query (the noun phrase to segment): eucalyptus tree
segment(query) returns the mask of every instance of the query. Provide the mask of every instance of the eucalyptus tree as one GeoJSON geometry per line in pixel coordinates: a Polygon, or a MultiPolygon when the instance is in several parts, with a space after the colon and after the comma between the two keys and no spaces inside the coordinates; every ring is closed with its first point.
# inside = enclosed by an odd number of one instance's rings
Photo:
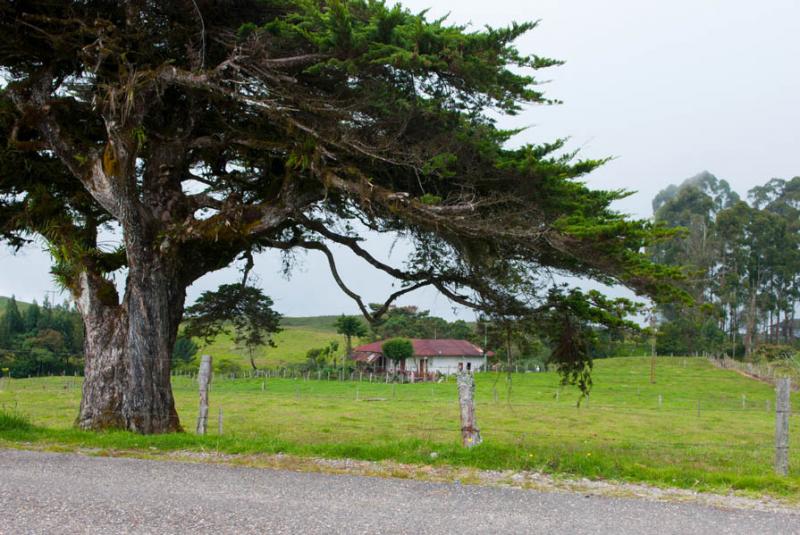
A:
{"type": "MultiPolygon", "coordinates": [[[[316,251],[323,255],[336,282],[370,320],[378,319],[399,296],[429,285],[457,303],[485,310],[530,314],[560,295],[542,291],[553,272],[571,273],[608,282],[619,282],[664,299],[677,294],[665,281],[675,272],[652,264],[639,251],[664,233],[645,222],[628,220],[609,206],[626,193],[590,190],[579,179],[603,162],[577,159],[560,141],[509,147],[515,132],[498,128],[494,118],[550,102],[539,89],[536,72],[559,63],[543,56],[523,54],[513,44],[533,23],[474,30],[369,0],[91,1],[0,2],[0,68],[7,83],[0,94],[0,128],[6,141],[0,149],[0,228],[5,239],[18,248],[37,234],[48,243],[56,276],[73,295],[85,323],[85,380],[78,424],[82,428],[124,428],[147,434],[180,429],[170,384],[170,356],[184,308],[186,287],[204,274],[226,266],[248,250],[316,251]],[[340,276],[331,244],[338,244],[402,283],[372,312],[340,276]],[[403,266],[391,265],[370,254],[359,239],[365,230],[403,236],[415,249],[403,266]],[[108,225],[120,231],[123,243],[113,251],[103,247],[97,234],[108,225]],[[120,297],[110,276],[124,272],[126,290],[120,297]]],[[[569,316],[609,304],[578,294],[569,294],[569,316]]]]}
{"type": "Polygon", "coordinates": [[[682,235],[677,239],[657,244],[650,249],[655,261],[669,265],[680,266],[686,270],[687,278],[680,284],[693,296],[696,306],[688,308],[667,304],[659,309],[664,320],[663,333],[670,336],[659,336],[659,351],[699,352],[703,351],[716,352],[722,349],[717,335],[725,328],[726,312],[730,325],[734,324],[734,318],[739,305],[737,299],[730,300],[723,286],[731,281],[729,266],[722,258],[728,252],[718,235],[716,225],[718,214],[740,200],[728,182],[704,171],[684,181],[679,185],[671,185],[661,191],[652,201],[656,223],[672,228],[682,228],[682,235]]]}
{"type": "Polygon", "coordinates": [[[770,282],[774,296],[774,321],[770,321],[770,327],[775,326],[766,334],[775,341],[789,342],[794,339],[795,312],[800,295],[800,176],[788,180],[773,178],[763,185],[752,188],[747,194],[754,208],[774,214],[781,218],[784,224],[776,227],[782,234],[776,238],[782,243],[775,252],[775,265],[774,276],[770,282]]]}

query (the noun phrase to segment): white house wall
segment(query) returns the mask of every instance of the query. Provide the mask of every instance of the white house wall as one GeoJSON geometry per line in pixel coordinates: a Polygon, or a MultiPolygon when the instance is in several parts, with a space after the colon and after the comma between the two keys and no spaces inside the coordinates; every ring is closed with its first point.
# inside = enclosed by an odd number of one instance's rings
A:
{"type": "MultiPolygon", "coordinates": [[[[440,373],[446,375],[456,374],[460,362],[466,370],[469,362],[472,371],[478,371],[482,369],[484,365],[484,357],[466,357],[444,356],[435,356],[431,357],[427,357],[428,363],[428,373],[440,373]]],[[[418,366],[419,356],[412,359],[406,359],[405,370],[418,372],[418,366]]]]}

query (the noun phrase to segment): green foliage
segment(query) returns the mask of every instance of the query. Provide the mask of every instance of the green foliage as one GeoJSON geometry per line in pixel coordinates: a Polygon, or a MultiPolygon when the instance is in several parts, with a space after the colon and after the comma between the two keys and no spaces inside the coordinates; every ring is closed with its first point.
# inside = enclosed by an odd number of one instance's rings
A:
{"type": "Polygon", "coordinates": [[[548,363],[553,364],[561,376],[563,385],[577,385],[583,395],[588,395],[592,386],[591,372],[593,368],[593,359],[599,344],[596,326],[604,326],[617,331],[621,330],[638,331],[638,325],[624,318],[632,313],[641,310],[641,305],[624,298],[610,299],[594,289],[585,293],[577,289],[551,288],[547,305],[542,308],[539,329],[551,349],[548,363]]]}
{"type": "Polygon", "coordinates": [[[683,286],[693,297],[698,306],[691,308],[669,305],[661,306],[662,321],[658,352],[727,354],[740,358],[746,355],[754,359],[759,344],[793,343],[793,320],[800,293],[800,176],[791,180],[773,179],[749,192],[750,204],[740,199],[725,181],[704,172],[677,186],[670,186],[658,194],[653,203],[657,223],[683,229],[678,239],[652,246],[651,252],[656,260],[665,264],[684,266],[687,276],[683,286]]]}
{"type": "Polygon", "coordinates": [[[272,335],[280,331],[280,314],[272,309],[273,301],[259,289],[238,284],[221,285],[218,290],[204,292],[195,304],[186,309],[184,334],[189,337],[200,337],[208,344],[221,333],[229,334],[232,327],[234,341],[245,349],[250,356],[251,364],[255,369],[254,353],[257,348],[266,345],[275,347],[272,335]]]}
{"type": "Polygon", "coordinates": [[[755,360],[771,362],[776,361],[792,361],[798,353],[797,349],[789,345],[777,344],[761,344],[755,352],[755,360]]]}
{"type": "Polygon", "coordinates": [[[368,331],[366,326],[361,319],[355,316],[348,316],[342,315],[335,321],[336,332],[345,336],[346,344],[346,354],[349,355],[352,353],[352,337],[363,337],[367,335],[368,331]]]}
{"type": "Polygon", "coordinates": [[[394,338],[384,342],[381,347],[383,355],[390,360],[397,362],[401,362],[414,357],[412,341],[404,338],[394,338]]]}
{"type": "Polygon", "coordinates": [[[25,309],[24,314],[24,326],[26,331],[30,331],[38,327],[39,323],[40,315],[40,309],[38,305],[35,300],[30,306],[25,309]]]}
{"type": "Polygon", "coordinates": [[[214,373],[225,376],[235,376],[240,375],[243,371],[243,367],[235,360],[228,358],[221,358],[213,361],[213,369],[214,373]]]}
{"type": "Polygon", "coordinates": [[[0,433],[5,433],[17,431],[29,431],[33,429],[33,427],[28,418],[25,417],[17,413],[11,412],[6,412],[3,408],[0,412],[0,433]]]}
{"type": "Polygon", "coordinates": [[[717,319],[713,317],[702,317],[689,311],[683,315],[679,315],[675,319],[658,324],[656,351],[661,355],[675,355],[698,354],[719,355],[725,353],[728,348],[726,344],[725,333],[719,328],[717,319]]]}
{"type": "MultiPolygon", "coordinates": [[[[331,326],[335,317],[321,317],[329,320],[322,329],[314,326],[320,325],[323,320],[319,317],[308,318],[295,318],[287,323],[298,323],[310,326],[285,326],[281,332],[274,335],[276,348],[262,347],[255,352],[254,357],[257,366],[274,368],[302,364],[305,360],[309,349],[327,346],[336,336],[335,330],[331,326]]],[[[246,361],[250,355],[235,343],[231,336],[223,333],[215,338],[213,342],[203,348],[203,352],[211,354],[216,358],[226,358],[242,362],[246,361]]]]}
{"type": "Polygon", "coordinates": [[[172,354],[171,363],[172,369],[185,367],[192,362],[199,349],[198,345],[190,337],[183,335],[179,335],[176,339],[172,354]]]}
{"type": "Polygon", "coordinates": [[[6,304],[5,310],[0,323],[0,337],[7,340],[16,335],[23,333],[25,329],[25,323],[20,313],[14,296],[12,296],[6,304]]]}
{"type": "Polygon", "coordinates": [[[0,368],[7,368],[11,376],[20,377],[45,374],[72,373],[82,366],[83,336],[83,323],[78,313],[65,303],[54,307],[46,298],[41,308],[36,303],[19,305],[13,297],[5,301],[5,311],[0,312],[0,368]]]}
{"type": "MultiPolygon", "coordinates": [[[[391,307],[382,319],[372,325],[373,336],[378,339],[385,339],[396,337],[432,339],[470,339],[473,335],[473,331],[470,325],[463,320],[457,320],[453,322],[448,322],[442,318],[430,315],[428,310],[419,310],[416,306],[391,307]]],[[[374,308],[379,305],[370,305],[374,308]]]]}
{"type": "Polygon", "coordinates": [[[326,367],[335,361],[338,348],[338,341],[332,341],[322,348],[313,348],[308,350],[306,354],[306,362],[303,369],[310,370],[318,370],[326,367]]]}

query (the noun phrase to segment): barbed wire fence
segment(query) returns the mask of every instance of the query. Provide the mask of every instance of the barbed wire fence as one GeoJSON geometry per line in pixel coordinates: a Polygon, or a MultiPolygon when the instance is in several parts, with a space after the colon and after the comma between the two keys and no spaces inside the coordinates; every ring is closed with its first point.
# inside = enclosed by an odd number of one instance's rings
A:
{"type": "MultiPolygon", "coordinates": [[[[627,450],[659,449],[692,450],[710,449],[717,454],[728,450],[768,459],[776,448],[776,438],[764,430],[764,423],[778,417],[773,393],[745,391],[740,394],[704,392],[693,395],[672,393],[668,386],[692,379],[708,379],[707,374],[693,372],[684,361],[677,366],[686,369],[678,376],[669,376],[652,386],[644,375],[638,380],[603,377],[598,384],[615,395],[611,398],[604,392],[591,395],[578,407],[576,393],[559,385],[555,377],[552,383],[516,384],[513,390],[503,388],[505,371],[477,372],[478,384],[475,401],[478,423],[486,440],[515,444],[522,448],[532,448],[544,441],[574,445],[581,434],[554,431],[537,424],[536,415],[556,411],[609,416],[617,415],[641,419],[645,430],[649,421],[655,425],[665,416],[680,416],[685,428],[675,428],[675,440],[650,440],[646,436],[620,437],[609,435],[587,437],[588,444],[627,450]],[[756,420],[762,429],[745,440],[735,440],[736,429],[729,429],[730,439],[718,441],[676,438],[702,435],[697,429],[719,426],[719,421],[735,414],[741,415],[743,427],[756,420]]],[[[450,441],[459,435],[455,377],[443,376],[432,382],[408,382],[408,378],[357,370],[302,370],[294,366],[271,369],[214,375],[210,385],[209,435],[263,435],[266,431],[258,431],[259,417],[255,409],[279,405],[316,405],[336,412],[337,404],[347,407],[345,419],[329,418],[310,424],[312,434],[319,436],[353,436],[412,437],[431,442],[450,441]],[[368,418],[363,418],[358,407],[395,405],[397,416],[386,429],[380,429],[368,418]]],[[[45,381],[0,377],[0,410],[25,412],[26,395],[36,391],[59,394],[64,400],[57,410],[70,411],[69,422],[76,414],[82,382],[80,374],[52,376],[45,381]]],[[[173,372],[172,385],[186,429],[192,430],[198,406],[198,386],[193,373],[173,372]]],[[[799,429],[800,407],[786,413],[790,428],[799,429]]],[[[742,381],[733,375],[731,381],[742,381]]]]}

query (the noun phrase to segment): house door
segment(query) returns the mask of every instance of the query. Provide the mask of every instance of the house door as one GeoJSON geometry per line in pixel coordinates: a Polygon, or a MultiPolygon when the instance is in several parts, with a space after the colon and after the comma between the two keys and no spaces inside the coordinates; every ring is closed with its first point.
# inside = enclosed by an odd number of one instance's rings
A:
{"type": "Polygon", "coordinates": [[[420,359],[420,360],[419,372],[422,377],[428,373],[428,363],[427,359],[420,359]]]}

